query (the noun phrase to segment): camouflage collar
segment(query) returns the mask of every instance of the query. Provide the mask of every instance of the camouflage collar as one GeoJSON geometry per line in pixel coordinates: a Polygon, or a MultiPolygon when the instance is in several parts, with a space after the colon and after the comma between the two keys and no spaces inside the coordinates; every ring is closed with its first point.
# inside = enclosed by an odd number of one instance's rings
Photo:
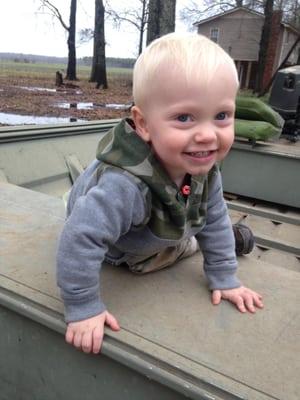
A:
{"type": "Polygon", "coordinates": [[[133,128],[133,122],[129,119],[124,119],[112,129],[100,140],[97,151],[97,157],[101,162],[101,170],[108,168],[115,168],[124,173],[132,175],[135,179],[146,191],[150,189],[151,196],[145,196],[151,203],[149,208],[151,212],[147,220],[148,225],[155,235],[168,239],[180,239],[184,234],[185,230],[194,226],[199,226],[203,224],[207,206],[208,186],[208,176],[192,176],[190,193],[186,200],[175,183],[171,180],[147,143],[143,141],[133,128]]]}

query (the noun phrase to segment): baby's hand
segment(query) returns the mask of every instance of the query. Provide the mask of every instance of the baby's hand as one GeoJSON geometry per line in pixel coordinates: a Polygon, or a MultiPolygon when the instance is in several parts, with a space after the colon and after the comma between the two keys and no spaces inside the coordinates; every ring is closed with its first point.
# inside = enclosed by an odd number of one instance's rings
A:
{"type": "Polygon", "coordinates": [[[263,308],[262,296],[248,288],[241,286],[242,287],[232,289],[222,290],[213,290],[212,295],[212,303],[215,305],[219,304],[222,298],[228,300],[234,304],[235,304],[239,311],[244,313],[248,311],[255,314],[256,309],[255,307],[259,308],[263,308]]]}
{"type": "Polygon", "coordinates": [[[105,310],[104,312],[100,314],[90,318],[83,320],[74,322],[70,322],[67,327],[65,338],[66,342],[73,345],[78,349],[86,353],[99,353],[102,344],[104,332],[104,325],[107,324],[112,330],[117,331],[120,329],[118,322],[114,316],[105,310]]]}

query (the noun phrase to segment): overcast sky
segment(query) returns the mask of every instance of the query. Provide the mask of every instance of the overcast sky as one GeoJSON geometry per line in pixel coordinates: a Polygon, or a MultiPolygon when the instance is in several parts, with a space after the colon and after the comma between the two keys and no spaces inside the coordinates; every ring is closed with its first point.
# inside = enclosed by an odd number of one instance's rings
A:
{"type": "MultiPolygon", "coordinates": [[[[0,0],[0,52],[8,52],[30,54],[60,56],[67,56],[66,34],[64,29],[57,20],[48,15],[42,14],[39,10],[40,0],[0,0]]],[[[138,31],[128,25],[123,25],[120,30],[115,29],[111,22],[106,24],[106,43],[107,41],[106,54],[109,57],[134,57],[137,55],[138,31]]],[[[77,11],[77,31],[83,28],[93,28],[94,12],[94,0],[78,0],[77,11]]],[[[69,23],[70,0],[51,0],[60,11],[66,23],[69,23]]],[[[77,57],[92,56],[92,43],[82,45],[78,44],[77,49],[77,57]]],[[[134,7],[139,5],[139,0],[111,0],[112,5],[121,6],[127,3],[134,7]]],[[[176,30],[185,31],[189,28],[177,19],[176,30]]],[[[180,8],[189,1],[187,0],[177,0],[177,15],[180,8]]]]}

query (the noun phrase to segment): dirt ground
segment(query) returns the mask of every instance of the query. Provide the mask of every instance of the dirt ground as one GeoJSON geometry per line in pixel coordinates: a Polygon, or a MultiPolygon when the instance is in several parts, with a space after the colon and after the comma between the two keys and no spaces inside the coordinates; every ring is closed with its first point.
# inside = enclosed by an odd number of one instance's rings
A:
{"type": "Polygon", "coordinates": [[[81,80],[74,82],[64,82],[65,86],[57,88],[53,79],[25,77],[27,78],[0,77],[0,113],[10,113],[22,115],[64,117],[88,120],[107,119],[124,117],[130,114],[128,110],[119,110],[102,107],[102,105],[109,104],[123,104],[128,105],[128,109],[132,101],[131,92],[131,80],[127,77],[116,77],[111,81],[108,82],[109,88],[105,90],[95,88],[95,83],[90,83],[85,80],[81,80]],[[96,103],[98,106],[94,109],[76,109],[77,103],[96,103]],[[70,108],[65,109],[58,106],[61,103],[72,104],[70,108]],[[43,88],[52,90],[50,91],[42,90],[43,88]]]}

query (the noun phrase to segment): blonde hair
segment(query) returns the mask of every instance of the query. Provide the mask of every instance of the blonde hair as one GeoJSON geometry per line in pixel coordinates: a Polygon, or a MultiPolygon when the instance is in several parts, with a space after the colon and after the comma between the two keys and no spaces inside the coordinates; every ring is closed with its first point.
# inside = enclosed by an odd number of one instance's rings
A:
{"type": "Polygon", "coordinates": [[[135,63],[133,74],[133,95],[134,103],[140,107],[144,105],[153,85],[158,81],[162,71],[168,68],[170,79],[173,72],[182,74],[186,82],[195,82],[204,84],[208,84],[213,78],[216,71],[220,66],[225,64],[230,65],[238,87],[238,78],[236,68],[234,62],[230,56],[218,45],[204,36],[193,33],[170,33],[155,40],[144,50],[135,63]]]}

